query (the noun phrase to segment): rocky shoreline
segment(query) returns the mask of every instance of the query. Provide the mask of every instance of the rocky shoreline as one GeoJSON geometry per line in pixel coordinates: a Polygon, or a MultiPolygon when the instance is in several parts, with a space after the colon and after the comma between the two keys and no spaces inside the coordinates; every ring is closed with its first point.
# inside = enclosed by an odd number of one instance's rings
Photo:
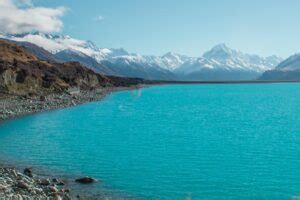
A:
{"type": "Polygon", "coordinates": [[[23,174],[17,170],[13,168],[0,168],[0,199],[26,200],[37,199],[42,199],[65,200],[72,199],[69,189],[64,188],[65,183],[60,180],[55,178],[51,179],[47,178],[41,178],[32,174],[31,169],[25,169],[23,174]]]}
{"type": "Polygon", "coordinates": [[[137,84],[136,86],[126,87],[116,87],[102,88],[90,91],[80,91],[75,94],[68,93],[68,92],[36,96],[38,95],[30,96],[29,95],[23,96],[17,95],[0,94],[0,123],[6,120],[26,115],[58,109],[70,107],[78,105],[89,102],[97,101],[100,100],[108,94],[115,91],[128,90],[140,88],[143,86],[137,84]]]}

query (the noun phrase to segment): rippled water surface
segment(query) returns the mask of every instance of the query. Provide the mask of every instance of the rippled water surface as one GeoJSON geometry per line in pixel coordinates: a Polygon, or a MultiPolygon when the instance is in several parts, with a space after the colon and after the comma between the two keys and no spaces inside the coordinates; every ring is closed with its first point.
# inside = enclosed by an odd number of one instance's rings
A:
{"type": "MultiPolygon", "coordinates": [[[[289,199],[297,199],[300,195],[300,84],[271,84],[267,85],[179,85],[157,86],[135,91],[125,91],[112,94],[102,101],[67,109],[29,116],[4,123],[0,127],[0,155],[32,165],[58,170],[69,175],[89,175],[102,180],[101,186],[138,197],[149,199],[289,199]]],[[[101,185],[96,184],[92,187],[95,191],[101,185]]]]}

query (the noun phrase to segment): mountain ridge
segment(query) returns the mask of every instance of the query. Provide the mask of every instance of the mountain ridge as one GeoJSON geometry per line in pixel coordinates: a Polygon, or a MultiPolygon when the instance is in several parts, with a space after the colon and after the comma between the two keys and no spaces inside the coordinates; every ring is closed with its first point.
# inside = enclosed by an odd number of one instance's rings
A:
{"type": "Polygon", "coordinates": [[[299,53],[291,56],[285,60],[280,63],[277,67],[271,70],[269,70],[263,73],[259,78],[259,80],[291,80],[295,81],[296,80],[300,80],[300,55],[299,53]]]}
{"type": "Polygon", "coordinates": [[[78,61],[96,71],[104,74],[143,78],[153,80],[208,80],[224,80],[250,80],[255,79],[260,76],[263,72],[273,69],[282,59],[277,56],[261,57],[257,55],[247,54],[232,49],[223,44],[217,45],[199,57],[191,57],[171,52],[169,52],[161,56],[155,56],[141,55],[127,52],[124,48],[117,49],[101,48],[97,47],[93,42],[75,39],[69,36],[62,36],[38,33],[33,34],[11,35],[2,37],[21,42],[29,42],[42,47],[56,55],[59,60],[68,61],[78,61]]]}

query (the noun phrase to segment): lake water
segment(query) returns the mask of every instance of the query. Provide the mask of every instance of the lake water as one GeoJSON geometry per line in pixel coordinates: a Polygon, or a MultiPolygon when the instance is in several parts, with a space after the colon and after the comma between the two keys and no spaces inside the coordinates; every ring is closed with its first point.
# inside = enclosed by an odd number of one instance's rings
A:
{"type": "Polygon", "coordinates": [[[181,200],[186,199],[275,199],[300,199],[300,84],[246,84],[242,85],[175,85],[157,86],[138,90],[113,93],[102,101],[71,108],[29,116],[13,120],[0,125],[0,156],[37,167],[42,167],[73,176],[87,175],[100,179],[101,183],[91,186],[93,190],[103,187],[110,191],[129,194],[137,198],[181,200]]]}

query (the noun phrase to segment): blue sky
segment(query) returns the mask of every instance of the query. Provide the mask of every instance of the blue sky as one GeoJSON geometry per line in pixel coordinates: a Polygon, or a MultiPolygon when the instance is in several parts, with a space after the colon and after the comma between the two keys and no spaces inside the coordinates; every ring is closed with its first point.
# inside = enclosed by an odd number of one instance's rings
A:
{"type": "Polygon", "coordinates": [[[62,18],[64,26],[61,32],[77,38],[94,41],[99,47],[122,47],[131,52],[158,55],[171,51],[193,56],[198,56],[218,43],[226,43],[229,47],[250,53],[256,53],[265,56],[274,54],[286,57],[300,51],[300,11],[300,0],[198,0],[86,0],[32,0],[36,6],[54,7],[61,6],[67,7],[67,11],[62,18]]]}

